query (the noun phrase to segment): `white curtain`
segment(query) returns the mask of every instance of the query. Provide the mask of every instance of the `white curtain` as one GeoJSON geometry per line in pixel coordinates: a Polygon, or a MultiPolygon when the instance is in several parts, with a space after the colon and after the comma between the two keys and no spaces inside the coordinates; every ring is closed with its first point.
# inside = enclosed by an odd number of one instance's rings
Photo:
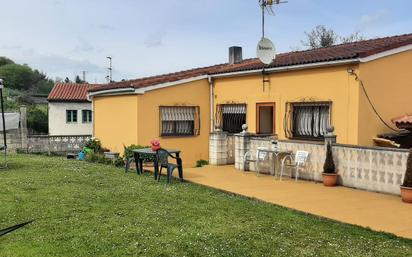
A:
{"type": "MultiPolygon", "coordinates": [[[[20,116],[20,114],[18,113],[5,113],[5,120],[6,130],[17,129],[19,128],[20,116]]],[[[3,124],[1,116],[0,117],[0,131],[3,131],[3,124]]]]}
{"type": "Polygon", "coordinates": [[[294,109],[293,114],[294,126],[293,126],[295,136],[310,137],[317,137],[324,136],[327,132],[327,127],[328,129],[330,119],[329,106],[328,104],[297,104],[293,107],[294,109]]]}

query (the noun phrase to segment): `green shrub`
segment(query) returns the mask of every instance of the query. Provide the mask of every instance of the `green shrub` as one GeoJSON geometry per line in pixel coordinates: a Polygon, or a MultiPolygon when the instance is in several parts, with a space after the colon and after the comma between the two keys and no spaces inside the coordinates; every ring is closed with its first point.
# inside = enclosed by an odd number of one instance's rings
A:
{"type": "Polygon", "coordinates": [[[207,160],[199,159],[201,160],[197,160],[196,165],[196,167],[202,167],[209,164],[207,160]]]}
{"type": "Polygon", "coordinates": [[[99,154],[94,152],[89,152],[91,153],[87,153],[85,159],[86,161],[95,163],[96,162],[99,160],[99,154]]]}
{"type": "Polygon", "coordinates": [[[409,152],[408,160],[407,161],[407,165],[405,173],[404,180],[402,186],[407,187],[412,187],[412,147],[409,152]]]}
{"type": "Polygon", "coordinates": [[[106,158],[104,155],[100,154],[98,154],[98,157],[97,162],[101,164],[111,164],[113,163],[111,159],[106,158]]]}
{"type": "Polygon", "coordinates": [[[27,127],[38,133],[43,134],[47,134],[48,132],[48,118],[47,109],[41,108],[40,106],[36,106],[32,105],[34,106],[29,106],[27,109],[27,127]]]}
{"type": "Polygon", "coordinates": [[[119,157],[114,161],[114,165],[117,167],[124,167],[125,163],[123,158],[119,157]]]}
{"type": "Polygon", "coordinates": [[[327,145],[326,157],[325,162],[323,168],[324,173],[335,173],[335,166],[333,158],[331,143],[327,145]]]}
{"type": "MultiPolygon", "coordinates": [[[[144,146],[132,144],[132,145],[126,147],[125,145],[124,148],[124,153],[123,157],[127,160],[133,157],[133,150],[138,149],[146,148],[150,148],[150,146],[144,146]]],[[[156,156],[150,155],[142,154],[141,157],[145,162],[153,162],[155,157],[156,156]]]]}
{"type": "Polygon", "coordinates": [[[100,152],[102,148],[100,140],[96,138],[92,138],[86,142],[84,146],[85,147],[92,149],[95,152],[93,153],[98,153],[100,152]]]}

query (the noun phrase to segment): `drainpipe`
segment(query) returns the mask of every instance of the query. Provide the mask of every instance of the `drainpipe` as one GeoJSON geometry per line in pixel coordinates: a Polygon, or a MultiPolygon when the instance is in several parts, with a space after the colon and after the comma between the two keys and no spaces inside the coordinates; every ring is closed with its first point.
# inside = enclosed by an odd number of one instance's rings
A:
{"type": "Polygon", "coordinates": [[[210,103],[210,132],[212,133],[214,130],[214,83],[213,79],[209,74],[208,79],[209,85],[210,103]]]}

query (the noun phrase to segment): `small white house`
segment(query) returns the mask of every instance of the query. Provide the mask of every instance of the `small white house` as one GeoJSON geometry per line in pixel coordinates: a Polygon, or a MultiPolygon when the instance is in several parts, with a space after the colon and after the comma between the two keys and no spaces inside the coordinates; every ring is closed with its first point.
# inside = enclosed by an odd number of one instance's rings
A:
{"type": "Polygon", "coordinates": [[[90,84],[56,83],[48,96],[48,119],[49,135],[55,136],[70,135],[93,135],[93,122],[92,103],[87,98],[87,90],[97,85],[90,84]]]}

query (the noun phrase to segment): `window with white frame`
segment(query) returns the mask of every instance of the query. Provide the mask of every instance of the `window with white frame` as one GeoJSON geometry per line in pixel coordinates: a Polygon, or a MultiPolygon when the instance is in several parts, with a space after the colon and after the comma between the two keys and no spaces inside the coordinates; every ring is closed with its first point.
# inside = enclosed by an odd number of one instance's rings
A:
{"type": "Polygon", "coordinates": [[[91,123],[92,121],[92,111],[90,110],[82,110],[82,122],[85,123],[91,123]]]}
{"type": "Polygon", "coordinates": [[[323,139],[324,135],[327,133],[327,129],[330,124],[331,114],[331,102],[302,102],[300,103],[287,103],[287,109],[285,123],[285,132],[286,136],[290,138],[313,139],[323,139]]]}
{"type": "Polygon", "coordinates": [[[69,123],[77,123],[77,110],[66,110],[66,122],[69,123]]]}
{"type": "Polygon", "coordinates": [[[190,136],[199,135],[200,126],[199,107],[189,106],[160,106],[160,136],[190,136]]]}

